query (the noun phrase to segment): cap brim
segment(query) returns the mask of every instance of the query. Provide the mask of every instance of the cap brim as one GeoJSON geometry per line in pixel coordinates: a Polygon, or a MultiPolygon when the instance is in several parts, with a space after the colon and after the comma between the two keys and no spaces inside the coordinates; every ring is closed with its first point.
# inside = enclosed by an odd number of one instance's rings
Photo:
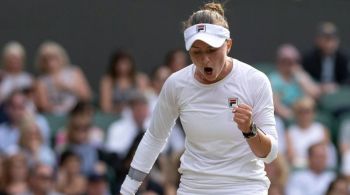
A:
{"type": "Polygon", "coordinates": [[[224,43],[226,39],[225,37],[218,37],[217,35],[213,35],[205,33],[200,33],[196,34],[188,40],[187,40],[185,44],[186,46],[186,50],[189,51],[192,46],[192,45],[195,41],[200,40],[215,48],[217,48],[221,47],[224,43]]]}

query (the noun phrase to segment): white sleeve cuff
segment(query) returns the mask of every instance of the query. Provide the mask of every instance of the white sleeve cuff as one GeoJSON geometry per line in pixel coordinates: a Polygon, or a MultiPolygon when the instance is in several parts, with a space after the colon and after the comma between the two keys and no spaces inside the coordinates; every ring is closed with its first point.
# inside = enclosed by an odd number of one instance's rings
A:
{"type": "Polygon", "coordinates": [[[142,182],[137,181],[132,179],[127,175],[121,187],[120,193],[123,195],[135,195],[135,194],[142,183],[142,182]]]}
{"type": "Polygon", "coordinates": [[[258,158],[264,161],[266,163],[270,163],[275,159],[276,159],[278,152],[278,144],[276,139],[272,136],[268,134],[267,135],[271,141],[271,149],[268,155],[264,158],[258,158]]]}

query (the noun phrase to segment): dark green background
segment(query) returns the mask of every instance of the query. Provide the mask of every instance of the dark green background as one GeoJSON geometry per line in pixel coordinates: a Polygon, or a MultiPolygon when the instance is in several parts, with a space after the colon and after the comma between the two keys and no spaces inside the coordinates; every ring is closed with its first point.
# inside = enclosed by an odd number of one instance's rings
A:
{"type": "MultiPolygon", "coordinates": [[[[33,63],[36,50],[40,43],[45,40],[53,40],[59,42],[67,49],[73,63],[82,67],[95,91],[97,90],[99,80],[105,71],[110,53],[117,48],[127,48],[134,54],[139,70],[150,72],[153,67],[162,64],[165,53],[169,50],[176,47],[184,48],[181,22],[185,19],[203,3],[203,1],[185,0],[168,1],[164,0],[127,0],[123,1],[115,0],[0,0],[0,46],[11,40],[18,40],[26,47],[28,56],[27,68],[33,72],[33,63]]],[[[289,42],[293,43],[304,52],[312,46],[316,25],[320,22],[326,20],[332,21],[339,27],[342,40],[342,46],[346,49],[350,47],[350,0],[231,0],[226,3],[226,15],[229,21],[232,36],[234,40],[234,47],[230,54],[234,57],[249,63],[273,61],[276,47],[282,43],[289,42]]]]}

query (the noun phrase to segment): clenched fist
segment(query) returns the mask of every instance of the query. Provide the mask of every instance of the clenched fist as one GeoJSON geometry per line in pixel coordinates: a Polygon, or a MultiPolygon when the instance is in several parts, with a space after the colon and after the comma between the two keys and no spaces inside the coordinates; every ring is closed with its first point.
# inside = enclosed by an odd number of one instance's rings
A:
{"type": "Polygon", "coordinates": [[[235,108],[232,111],[234,114],[233,120],[237,123],[238,128],[243,132],[245,133],[249,133],[251,131],[252,117],[252,108],[248,105],[243,103],[241,104],[240,104],[235,108]]]}

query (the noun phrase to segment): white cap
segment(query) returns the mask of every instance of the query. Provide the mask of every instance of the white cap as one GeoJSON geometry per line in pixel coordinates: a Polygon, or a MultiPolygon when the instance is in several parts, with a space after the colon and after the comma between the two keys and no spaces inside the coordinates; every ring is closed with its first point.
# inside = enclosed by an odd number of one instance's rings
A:
{"type": "Polygon", "coordinates": [[[184,32],[184,34],[186,49],[188,51],[196,40],[200,40],[206,43],[215,48],[222,46],[225,41],[226,40],[230,38],[230,31],[227,29],[223,27],[218,25],[205,23],[200,23],[202,24],[197,24],[187,28],[184,32]]]}

